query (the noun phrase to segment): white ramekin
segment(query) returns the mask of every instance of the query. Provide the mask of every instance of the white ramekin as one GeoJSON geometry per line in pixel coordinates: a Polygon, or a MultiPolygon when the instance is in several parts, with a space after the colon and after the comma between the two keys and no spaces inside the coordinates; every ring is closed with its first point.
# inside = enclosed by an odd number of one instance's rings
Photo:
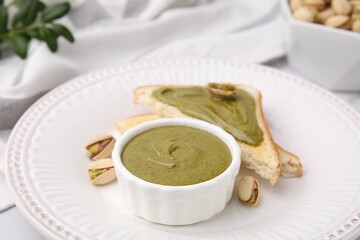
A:
{"type": "Polygon", "coordinates": [[[287,56],[290,66],[304,74],[306,77],[320,85],[331,90],[338,90],[355,91],[360,90],[360,34],[351,31],[334,28],[315,23],[310,23],[294,19],[291,13],[288,0],[282,0],[282,11],[286,21],[285,39],[288,56],[287,56]]]}
{"type": "Polygon", "coordinates": [[[210,218],[219,212],[223,210],[226,204],[230,199],[232,194],[236,176],[239,170],[241,161],[240,158],[241,152],[234,138],[219,127],[200,120],[181,118],[174,118],[170,119],[162,119],[144,123],[137,126],[127,131],[121,138],[116,141],[112,156],[121,193],[125,203],[131,212],[149,221],[169,225],[184,225],[199,222],[210,218]],[[122,163],[121,157],[121,153],[125,145],[134,137],[144,131],[162,126],[188,126],[206,131],[220,138],[228,147],[231,153],[232,160],[228,168],[218,176],[208,181],[192,185],[182,186],[167,186],[148,182],[137,177],[128,171],[122,163]]]}

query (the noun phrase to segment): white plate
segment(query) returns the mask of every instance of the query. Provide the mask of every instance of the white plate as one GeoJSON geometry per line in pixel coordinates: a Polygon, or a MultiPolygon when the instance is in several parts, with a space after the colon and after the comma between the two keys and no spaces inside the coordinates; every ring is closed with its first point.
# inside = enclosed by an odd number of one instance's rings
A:
{"type": "MultiPolygon", "coordinates": [[[[270,68],[220,60],[162,60],[137,63],[103,70],[79,77],[53,90],[33,105],[18,122],[11,136],[7,151],[7,182],[21,211],[46,236],[56,239],[334,239],[354,237],[360,222],[360,115],[332,94],[308,82],[270,68]],[[137,86],[148,84],[205,84],[210,81],[245,83],[261,89],[265,113],[275,140],[281,145],[302,157],[304,174],[302,178],[286,179],[282,178],[274,188],[265,181],[261,181],[261,201],[258,207],[252,208],[242,205],[235,196],[221,213],[207,221],[192,225],[176,227],[153,224],[134,216],[123,207],[116,183],[101,187],[94,186],[88,181],[87,170],[88,161],[83,146],[89,139],[103,133],[115,132],[114,124],[117,119],[135,114],[147,112],[146,108],[132,104],[132,90],[137,86]]],[[[249,173],[242,170],[240,175],[249,173]]]]}

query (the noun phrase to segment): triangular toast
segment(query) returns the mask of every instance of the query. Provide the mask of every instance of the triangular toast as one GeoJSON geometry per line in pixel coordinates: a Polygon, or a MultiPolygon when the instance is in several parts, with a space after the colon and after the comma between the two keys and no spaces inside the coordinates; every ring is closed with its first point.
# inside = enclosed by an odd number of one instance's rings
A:
{"type": "MultiPolygon", "coordinates": [[[[256,109],[256,116],[259,126],[263,132],[264,139],[260,145],[256,146],[253,146],[237,141],[242,151],[242,166],[253,170],[262,177],[268,180],[273,186],[277,181],[280,174],[281,164],[280,158],[274,142],[272,138],[263,113],[261,99],[261,95],[259,91],[249,86],[238,84],[235,88],[244,90],[250,94],[255,99],[256,109]]],[[[166,87],[184,87],[172,85],[170,86],[158,85],[152,86],[145,86],[139,87],[134,90],[134,99],[135,103],[139,103],[148,107],[159,115],[165,117],[190,117],[175,107],[164,103],[152,97],[153,91],[159,88],[166,87]]]]}
{"type": "MultiPolygon", "coordinates": [[[[279,154],[281,162],[281,176],[289,178],[294,177],[298,177],[302,175],[302,165],[299,157],[292,153],[284,149],[277,144],[276,143],[276,148],[279,154]]],[[[143,114],[135,115],[128,117],[120,119],[116,123],[116,128],[122,135],[125,131],[142,123],[163,118],[155,113],[151,113],[149,114],[143,114]]]]}

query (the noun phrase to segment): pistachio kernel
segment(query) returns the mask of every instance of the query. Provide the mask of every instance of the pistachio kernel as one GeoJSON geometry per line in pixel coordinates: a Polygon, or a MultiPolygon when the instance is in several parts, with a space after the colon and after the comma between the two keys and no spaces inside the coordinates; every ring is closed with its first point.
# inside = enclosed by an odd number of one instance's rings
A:
{"type": "Polygon", "coordinates": [[[112,169],[112,167],[108,167],[110,168],[98,169],[93,169],[89,170],[89,175],[91,179],[92,180],[93,180],[97,177],[106,172],[112,169]]]}
{"type": "Polygon", "coordinates": [[[93,160],[96,160],[104,158],[110,157],[112,151],[114,146],[115,140],[111,135],[105,135],[103,136],[97,137],[97,138],[89,142],[85,147],[87,151],[88,156],[93,160]]]}
{"type": "Polygon", "coordinates": [[[89,170],[89,175],[91,179],[92,180],[96,178],[98,176],[102,174],[102,170],[100,169],[96,169],[92,170],[89,170]]]}
{"type": "Polygon", "coordinates": [[[230,83],[225,83],[221,84],[217,83],[209,83],[208,86],[210,94],[213,96],[221,99],[232,100],[236,98],[237,94],[235,85],[234,85],[230,83]]]}
{"type": "Polygon", "coordinates": [[[88,173],[91,180],[93,184],[98,185],[103,185],[108,183],[116,179],[116,175],[114,166],[111,158],[107,158],[105,159],[101,159],[90,163],[88,167],[88,173]]]}

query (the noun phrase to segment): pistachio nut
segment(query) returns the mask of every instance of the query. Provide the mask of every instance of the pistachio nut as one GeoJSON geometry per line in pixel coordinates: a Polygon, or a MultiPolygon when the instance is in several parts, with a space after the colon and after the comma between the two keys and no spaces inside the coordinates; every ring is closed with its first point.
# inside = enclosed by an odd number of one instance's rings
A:
{"type": "Polygon", "coordinates": [[[353,22],[352,25],[352,31],[359,33],[360,33],[360,20],[357,20],[353,22]]]}
{"type": "Polygon", "coordinates": [[[230,83],[225,83],[221,84],[217,83],[209,83],[208,85],[209,91],[212,96],[217,97],[223,99],[235,99],[237,95],[236,89],[235,85],[234,85],[230,83]]]}
{"type": "Polygon", "coordinates": [[[349,0],[350,4],[356,4],[360,3],[360,0],[349,0]]]}
{"type": "Polygon", "coordinates": [[[258,202],[260,197],[259,194],[259,184],[257,180],[257,179],[251,176],[244,176],[238,183],[238,195],[241,201],[246,204],[252,206],[256,206],[258,202]]]}
{"type": "Polygon", "coordinates": [[[97,161],[91,162],[88,167],[88,173],[90,178],[92,182],[93,183],[97,185],[102,185],[110,182],[116,179],[116,176],[114,166],[111,158],[105,158],[107,159],[102,159],[97,161]]]}
{"type": "Polygon", "coordinates": [[[360,13],[353,13],[351,16],[352,21],[360,20],[360,13]]]}
{"type": "Polygon", "coordinates": [[[360,1],[355,2],[357,3],[352,3],[352,13],[355,14],[360,14],[360,1]]]}
{"type": "Polygon", "coordinates": [[[324,10],[326,5],[325,1],[323,0],[303,0],[304,5],[313,7],[320,11],[324,10]]]}
{"type": "Polygon", "coordinates": [[[335,15],[335,13],[334,9],[330,8],[328,8],[320,12],[316,15],[316,22],[321,23],[323,24],[328,18],[335,15]]]}
{"type": "Polygon", "coordinates": [[[344,29],[350,29],[351,27],[351,20],[349,16],[341,15],[336,15],[331,17],[330,17],[325,21],[325,25],[332,27],[344,29]]]}
{"type": "Polygon", "coordinates": [[[313,12],[309,7],[303,6],[301,7],[300,7],[295,11],[293,15],[295,19],[297,19],[303,21],[310,22],[314,22],[315,18],[315,16],[313,12]]]}
{"type": "Polygon", "coordinates": [[[302,0],[290,0],[290,7],[292,12],[293,12],[303,5],[302,2],[302,0]]]}
{"type": "Polygon", "coordinates": [[[352,9],[352,7],[349,1],[347,0],[332,0],[332,7],[337,14],[342,15],[349,15],[351,13],[352,9]]]}
{"type": "Polygon", "coordinates": [[[319,12],[320,11],[316,8],[312,6],[304,6],[306,7],[311,11],[314,17],[314,20],[316,16],[319,12]]]}
{"type": "Polygon", "coordinates": [[[115,140],[111,135],[102,135],[90,141],[85,147],[88,152],[88,156],[93,160],[96,160],[105,158],[110,157],[113,149],[114,148],[115,140]]]}

